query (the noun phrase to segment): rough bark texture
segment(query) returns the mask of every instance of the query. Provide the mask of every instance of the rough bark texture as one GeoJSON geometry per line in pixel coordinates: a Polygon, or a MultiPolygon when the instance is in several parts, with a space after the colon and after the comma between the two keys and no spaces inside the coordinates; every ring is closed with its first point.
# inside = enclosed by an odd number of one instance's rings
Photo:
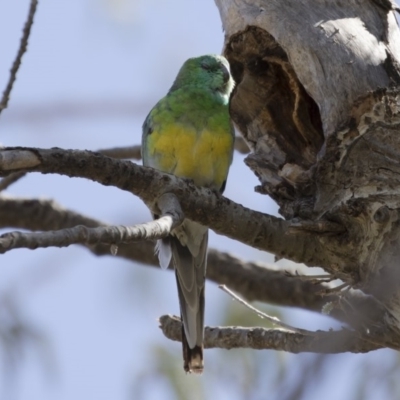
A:
{"type": "Polygon", "coordinates": [[[216,0],[225,32],[224,53],[230,62],[237,85],[231,100],[231,116],[252,150],[246,161],[261,181],[256,190],[271,196],[279,203],[281,214],[287,219],[297,220],[297,229],[317,232],[319,228],[333,222],[341,224],[344,231],[321,236],[322,250],[331,272],[335,271],[344,280],[378,299],[386,308],[386,332],[393,331],[392,341],[398,342],[400,337],[400,229],[400,192],[399,187],[400,165],[400,103],[399,86],[400,36],[391,1],[365,0],[216,0]],[[333,238],[341,244],[340,254],[329,244],[333,238]]]}

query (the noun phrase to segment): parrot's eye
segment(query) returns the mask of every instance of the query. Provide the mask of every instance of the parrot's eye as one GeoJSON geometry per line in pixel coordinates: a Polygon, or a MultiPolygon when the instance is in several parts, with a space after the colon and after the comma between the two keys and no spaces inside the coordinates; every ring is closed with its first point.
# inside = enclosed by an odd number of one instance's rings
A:
{"type": "Polygon", "coordinates": [[[201,66],[201,68],[207,71],[210,71],[211,69],[210,65],[208,64],[202,63],[201,66]]]}

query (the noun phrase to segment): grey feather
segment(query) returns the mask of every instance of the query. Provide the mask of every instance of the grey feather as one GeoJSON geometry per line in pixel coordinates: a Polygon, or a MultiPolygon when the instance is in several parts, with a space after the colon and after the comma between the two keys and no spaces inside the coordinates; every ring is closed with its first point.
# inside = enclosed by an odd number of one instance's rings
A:
{"type": "Polygon", "coordinates": [[[160,266],[162,269],[166,269],[169,267],[172,256],[172,254],[170,242],[170,238],[168,236],[167,238],[161,239],[157,241],[155,249],[155,252],[158,256],[160,266]]]}
{"type": "Polygon", "coordinates": [[[171,244],[173,259],[175,267],[182,319],[186,338],[189,348],[193,349],[196,345],[202,347],[204,326],[204,291],[206,268],[208,237],[208,229],[201,225],[186,219],[183,224],[173,232],[175,237],[171,237],[171,244]]]}

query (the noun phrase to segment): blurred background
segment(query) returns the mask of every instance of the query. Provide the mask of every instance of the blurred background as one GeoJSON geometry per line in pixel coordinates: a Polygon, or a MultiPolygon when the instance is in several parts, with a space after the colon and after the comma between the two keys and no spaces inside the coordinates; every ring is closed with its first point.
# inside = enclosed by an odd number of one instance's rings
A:
{"type": "MultiPolygon", "coordinates": [[[[16,250],[1,256],[0,269],[0,400],[95,399],[271,399],[395,399],[400,397],[398,353],[383,349],[366,355],[343,354],[339,355],[290,354],[271,351],[231,350],[205,350],[205,372],[201,377],[184,375],[182,365],[180,344],[166,340],[158,327],[157,317],[166,313],[179,314],[175,280],[173,273],[139,265],[114,257],[96,257],[83,248],[74,246],[62,249],[16,250]]],[[[110,147],[140,144],[142,122],[155,102],[166,94],[181,64],[189,57],[222,52],[223,36],[218,11],[213,1],[175,0],[170,2],[154,0],[89,0],[43,1],[39,5],[29,43],[9,104],[0,119],[0,142],[6,146],[58,147],[95,150],[110,147]]],[[[148,221],[151,215],[141,201],[129,194],[85,180],[38,174],[31,174],[6,190],[9,196],[54,199],[64,207],[111,224],[129,225],[148,221]]],[[[16,53],[29,6],[29,0],[0,1],[0,91],[5,87],[11,65],[16,53]]],[[[266,326],[264,322],[233,301],[214,284],[208,283],[206,299],[206,325],[266,326]]],[[[268,197],[253,193],[258,181],[243,163],[244,157],[236,152],[225,195],[250,208],[277,215],[277,207],[268,197]]],[[[339,328],[339,324],[327,317],[300,310],[255,304],[259,307],[293,325],[309,329],[339,328]]],[[[274,257],[212,233],[209,246],[230,252],[244,259],[273,264],[274,257]]],[[[274,264],[276,268],[300,268],[284,260],[274,264]]]]}

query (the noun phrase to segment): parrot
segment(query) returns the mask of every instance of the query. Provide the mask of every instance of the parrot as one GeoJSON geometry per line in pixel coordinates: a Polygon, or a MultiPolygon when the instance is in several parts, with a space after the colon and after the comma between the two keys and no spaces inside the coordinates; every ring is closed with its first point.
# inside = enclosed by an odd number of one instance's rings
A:
{"type": "MultiPolygon", "coordinates": [[[[188,59],[182,66],[168,93],[151,110],[143,123],[142,140],[142,155],[143,165],[183,178],[189,179],[197,186],[209,188],[220,193],[224,191],[229,170],[233,156],[235,134],[229,113],[229,101],[234,85],[228,61],[222,55],[206,55],[188,59]]],[[[156,247],[161,268],[168,268],[172,259],[175,271],[182,324],[182,343],[184,367],[185,372],[201,374],[204,367],[203,356],[205,285],[208,239],[208,227],[186,218],[182,224],[173,230],[168,237],[158,240],[156,247]]]]}

